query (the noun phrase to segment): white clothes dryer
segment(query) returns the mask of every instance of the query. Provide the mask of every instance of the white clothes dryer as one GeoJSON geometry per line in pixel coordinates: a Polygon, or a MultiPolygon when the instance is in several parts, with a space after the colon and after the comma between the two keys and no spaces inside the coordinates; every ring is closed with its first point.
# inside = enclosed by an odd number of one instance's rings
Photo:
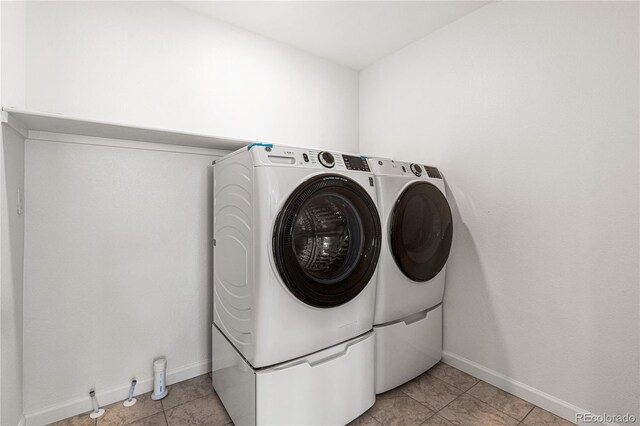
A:
{"type": "Polygon", "coordinates": [[[376,304],[374,319],[376,339],[376,392],[380,393],[395,387],[421,374],[440,360],[442,351],[442,307],[447,259],[449,255],[453,236],[453,222],[450,207],[447,201],[444,182],[438,168],[381,158],[369,158],[370,169],[374,172],[383,233],[383,237],[378,277],[376,304]]]}

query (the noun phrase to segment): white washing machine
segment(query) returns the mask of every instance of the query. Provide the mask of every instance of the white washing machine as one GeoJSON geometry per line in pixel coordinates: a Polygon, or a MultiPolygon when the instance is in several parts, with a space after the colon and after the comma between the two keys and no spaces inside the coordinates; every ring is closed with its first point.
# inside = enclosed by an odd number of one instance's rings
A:
{"type": "Polygon", "coordinates": [[[214,165],[214,279],[213,384],[236,424],[324,424],[347,423],[374,404],[374,337],[372,333],[377,265],[381,246],[381,227],[377,209],[375,181],[366,161],[359,156],[257,143],[217,160],[214,165]]]}
{"type": "Polygon", "coordinates": [[[379,266],[374,326],[376,337],[376,393],[381,393],[393,388],[421,374],[439,361],[442,353],[442,302],[444,290],[446,265],[452,243],[453,225],[451,210],[446,198],[444,182],[438,168],[380,158],[369,158],[370,169],[374,171],[383,232],[383,239],[379,266]]]}

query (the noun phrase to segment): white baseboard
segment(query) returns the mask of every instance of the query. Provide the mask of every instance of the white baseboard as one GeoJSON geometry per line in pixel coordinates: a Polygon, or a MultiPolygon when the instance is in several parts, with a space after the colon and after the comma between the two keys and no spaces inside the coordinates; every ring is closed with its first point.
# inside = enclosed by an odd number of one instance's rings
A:
{"type": "Polygon", "coordinates": [[[20,420],[18,424],[16,425],[19,426],[25,426],[26,424],[26,419],[24,415],[22,415],[20,420]]]}
{"type": "MultiPolygon", "coordinates": [[[[589,411],[576,406],[542,391],[520,382],[465,358],[447,351],[443,351],[442,360],[446,363],[516,396],[534,404],[567,420],[576,423],[576,414],[581,413],[589,413],[589,411]]],[[[589,423],[589,425],[598,425],[617,426],[617,424],[605,423],[589,423]]]]}
{"type": "MultiPolygon", "coordinates": [[[[27,413],[23,417],[27,421],[22,421],[19,426],[39,426],[47,424],[90,411],[92,409],[89,395],[68,400],[52,405],[40,410],[27,413]]],[[[167,369],[167,386],[207,373],[211,370],[211,359],[172,369],[167,369]]],[[[109,389],[96,389],[96,395],[101,407],[126,399],[130,387],[130,383],[125,383],[109,389]]],[[[138,378],[135,390],[136,395],[152,391],[153,389],[153,376],[142,378],[138,378]]]]}

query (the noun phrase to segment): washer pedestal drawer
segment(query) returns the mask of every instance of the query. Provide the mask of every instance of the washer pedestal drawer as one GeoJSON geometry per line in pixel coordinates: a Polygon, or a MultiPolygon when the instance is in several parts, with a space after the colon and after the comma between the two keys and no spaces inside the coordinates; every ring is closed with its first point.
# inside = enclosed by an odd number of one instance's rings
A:
{"type": "Polygon", "coordinates": [[[376,394],[382,393],[394,388],[418,376],[436,364],[442,358],[442,304],[436,307],[410,316],[398,321],[379,326],[374,326],[374,331],[376,338],[376,394]]]}
{"type": "Polygon", "coordinates": [[[375,337],[372,332],[304,357],[273,366],[255,370],[245,361],[221,332],[213,325],[213,385],[235,425],[344,425],[355,419],[371,407],[375,401],[374,357],[375,347],[375,337]]]}

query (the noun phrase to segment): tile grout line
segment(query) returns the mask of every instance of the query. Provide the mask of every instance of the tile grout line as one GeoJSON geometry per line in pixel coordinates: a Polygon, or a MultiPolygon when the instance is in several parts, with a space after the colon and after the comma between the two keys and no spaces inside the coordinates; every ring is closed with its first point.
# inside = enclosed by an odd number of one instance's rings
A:
{"type": "Polygon", "coordinates": [[[434,378],[462,392],[461,394],[463,394],[467,392],[472,388],[476,386],[476,385],[482,380],[474,376],[469,376],[477,380],[474,384],[467,389],[465,390],[442,379],[436,376],[427,373],[429,376],[434,378]]]}
{"type": "MultiPolygon", "coordinates": [[[[469,396],[491,407],[513,419],[519,422],[517,426],[523,425],[528,426],[524,421],[531,412],[536,408],[543,409],[532,402],[525,399],[519,397],[490,384],[474,376],[464,372],[463,373],[468,375],[479,380],[476,383],[466,391],[462,394],[467,394],[470,390],[482,382],[494,387],[501,391],[506,393],[512,397],[531,405],[532,407],[525,415],[521,420],[519,420],[501,409],[492,405],[492,404],[485,402],[471,394],[469,396]]],[[[459,370],[450,365],[443,362],[445,364],[457,370],[459,370]]],[[[455,385],[449,385],[458,388],[455,385]]],[[[456,399],[462,395],[461,393],[456,399]]],[[[430,377],[438,378],[434,376],[430,377]]],[[[440,380],[444,382],[444,380],[440,379],[440,380]]]]}
{"type": "MultiPolygon", "coordinates": [[[[444,409],[459,398],[461,396],[466,393],[470,389],[476,385],[480,381],[478,378],[478,382],[477,382],[466,391],[464,391],[458,395],[452,400],[444,406],[438,410],[434,410],[432,406],[428,406],[433,412],[434,413],[422,423],[420,424],[422,425],[428,421],[428,420],[437,415],[439,415],[438,413],[444,409]]],[[[458,390],[463,390],[454,386],[435,376],[431,375],[429,375],[429,376],[450,386],[458,390]]],[[[440,416],[441,417],[445,419],[446,421],[450,421],[444,417],[440,416]]],[[[424,403],[420,404],[424,405],[424,403]]],[[[428,370],[427,373],[428,375],[428,370]]]]}
{"type": "MultiPolygon", "coordinates": [[[[431,377],[459,391],[463,390],[452,385],[437,377],[430,375],[428,376],[431,377]]],[[[403,393],[406,396],[423,405],[426,404],[412,397],[406,393],[401,389],[398,390],[403,393]]],[[[439,411],[428,405],[427,404],[427,408],[431,408],[430,409],[435,412],[439,411]]],[[[405,385],[411,381],[416,379],[417,377],[399,386],[398,387],[398,388],[405,385]]],[[[455,397],[454,400],[458,398],[458,397],[463,394],[467,391],[463,391],[463,392],[455,397]]],[[[422,374],[428,374],[428,371],[422,374]]]]}
{"type": "Polygon", "coordinates": [[[168,418],[167,419],[167,414],[164,408],[164,406],[162,403],[162,412],[165,419],[165,422],[167,426],[169,425],[168,418]]]}
{"type": "Polygon", "coordinates": [[[438,380],[438,381],[442,382],[451,387],[462,392],[460,395],[467,392],[481,381],[481,379],[477,378],[474,376],[468,375],[478,381],[466,390],[463,390],[463,389],[444,380],[434,375],[430,374],[428,369],[426,373],[429,377],[431,377],[438,380]]]}
{"type": "MultiPolygon", "coordinates": [[[[522,419],[518,419],[498,408],[489,403],[485,402],[480,399],[469,393],[469,391],[483,381],[480,379],[467,373],[464,373],[478,380],[477,382],[465,391],[459,395],[452,401],[444,407],[437,411],[436,414],[440,411],[463,395],[466,394],[483,404],[484,404],[492,408],[514,420],[518,421],[519,423],[523,423],[525,418],[535,409],[536,405],[532,403],[507,392],[503,391],[507,393],[515,398],[519,399],[533,406],[522,419]]],[[[463,390],[456,386],[445,381],[433,375],[429,375],[459,390],[463,390]]],[[[451,366],[450,367],[455,369],[455,367],[451,366]]]]}
{"type": "MultiPolygon", "coordinates": [[[[396,400],[405,397],[407,397],[414,402],[418,404],[423,408],[431,412],[424,421],[415,426],[420,426],[427,421],[434,415],[435,415],[435,411],[431,408],[418,401],[411,397],[405,394],[406,395],[401,395],[397,397],[393,398],[384,398],[380,400],[396,400]]],[[[367,415],[376,422],[377,425],[382,426],[387,425],[382,421],[378,420],[377,418],[370,414],[368,414],[373,407],[373,406],[352,421],[354,421],[358,419],[365,415],[367,415]]],[[[376,395],[376,399],[373,405],[375,406],[379,400],[376,395]]],[[[404,394],[399,388],[400,393],[404,394]]]]}
{"type": "MultiPolygon", "coordinates": [[[[469,394],[468,395],[468,396],[489,407],[494,409],[499,412],[516,421],[520,423],[523,420],[519,420],[510,415],[498,408],[492,405],[481,400],[473,395],[469,394]]],[[[530,409],[533,410],[533,409],[534,408],[530,409]]]]}
{"type": "Polygon", "coordinates": [[[429,411],[432,411],[432,414],[426,419],[421,423],[420,424],[419,426],[421,426],[428,422],[431,418],[437,415],[437,412],[436,412],[432,410],[429,411]]]}
{"type": "MultiPolygon", "coordinates": [[[[205,395],[199,396],[198,397],[191,399],[175,406],[169,408],[169,410],[172,410],[176,408],[192,402],[200,399],[205,398],[209,396],[209,394],[205,395]]],[[[164,408],[163,406],[163,411],[165,411],[164,408]]],[[[213,394],[215,394],[214,392],[213,394]]]]}
{"type": "Polygon", "coordinates": [[[134,423],[148,418],[156,415],[164,411],[162,410],[161,410],[157,412],[141,418],[124,423],[123,426],[126,426],[134,423]]]}
{"type": "MultiPolygon", "coordinates": [[[[451,401],[441,408],[437,410],[435,410],[429,405],[426,406],[433,411],[433,414],[420,424],[421,425],[427,422],[431,418],[435,415],[437,415],[443,410],[462,396],[466,394],[470,397],[476,400],[480,403],[492,408],[510,418],[518,422],[518,426],[525,419],[536,406],[528,401],[524,401],[534,405],[529,412],[524,416],[522,420],[519,420],[506,413],[500,409],[491,405],[468,393],[468,392],[482,381],[482,380],[474,376],[470,375],[469,376],[477,380],[473,385],[466,390],[463,391],[462,389],[439,378],[431,374],[427,370],[426,374],[433,378],[454,388],[463,392],[458,395],[451,401]]],[[[424,406],[426,404],[412,398],[410,395],[406,394],[405,395],[424,406]]],[[[405,392],[402,389],[399,390],[403,393],[405,392]]]]}
{"type": "Polygon", "coordinates": [[[537,406],[538,405],[532,404],[533,406],[527,413],[520,422],[521,424],[525,424],[524,421],[528,416],[537,406]]]}
{"type": "MultiPolygon", "coordinates": [[[[468,389],[465,393],[466,394],[482,403],[487,405],[491,407],[513,419],[518,421],[521,424],[524,420],[537,406],[531,402],[527,401],[501,389],[496,387],[497,389],[502,391],[510,395],[514,398],[518,399],[528,404],[532,404],[532,407],[525,415],[522,419],[518,419],[507,413],[501,409],[489,403],[484,401],[477,397],[472,394],[468,393],[469,391],[481,382],[484,382],[480,379],[475,385],[468,389]]],[[[488,384],[492,387],[493,385],[488,384]]]]}
{"type": "MultiPolygon", "coordinates": [[[[457,400],[463,395],[467,392],[463,392],[457,396],[451,401],[444,406],[438,410],[436,411],[434,415],[437,414],[443,410],[451,404],[457,400]]],[[[445,417],[441,416],[439,417],[443,417],[445,420],[450,421],[445,417]]]]}
{"type": "Polygon", "coordinates": [[[464,392],[463,393],[463,394],[467,394],[470,390],[477,386],[481,381],[480,378],[474,385],[470,387],[464,392]]]}

